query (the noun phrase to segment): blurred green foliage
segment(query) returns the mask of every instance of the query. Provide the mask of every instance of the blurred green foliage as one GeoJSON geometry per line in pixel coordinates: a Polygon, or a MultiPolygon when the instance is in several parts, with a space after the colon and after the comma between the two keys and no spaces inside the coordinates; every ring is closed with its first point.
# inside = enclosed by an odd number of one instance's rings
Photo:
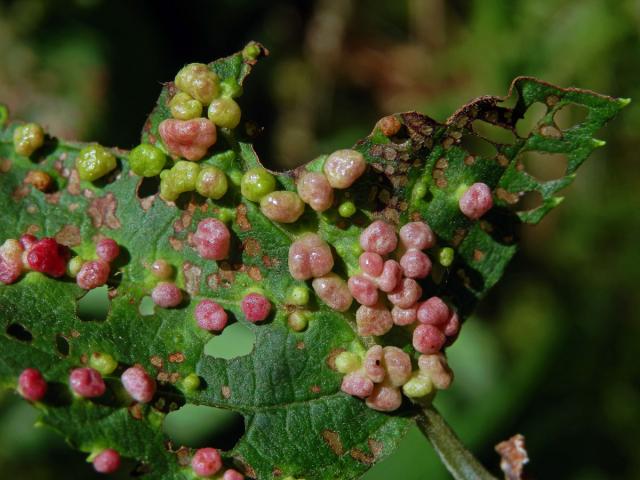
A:
{"type": "MultiPolygon", "coordinates": [[[[634,0],[405,0],[401,2],[336,0],[254,2],[249,0],[128,2],[123,0],[1,0],[0,5],[0,100],[10,105],[14,117],[41,122],[52,134],[132,148],[163,81],[169,80],[184,63],[214,59],[240,49],[248,40],[260,40],[272,50],[271,59],[261,64],[245,90],[241,105],[266,132],[258,150],[267,165],[289,167],[335,148],[347,146],[367,134],[380,116],[414,108],[442,121],[465,101],[483,94],[504,95],[512,77],[529,74],[562,86],[572,85],[640,100],[640,4],[634,0]]],[[[453,389],[438,396],[436,404],[465,442],[495,471],[498,461],[493,445],[517,432],[524,434],[532,461],[528,469],[537,478],[590,479],[640,479],[640,364],[634,359],[640,336],[640,248],[639,186],[640,106],[636,101],[600,136],[609,142],[582,169],[566,202],[537,227],[522,229],[523,246],[501,283],[464,327],[460,339],[448,352],[457,377],[453,389]]],[[[66,447],[63,440],[45,429],[33,428],[35,411],[11,393],[0,395],[0,470],[2,478],[40,479],[97,478],[80,454],[66,447]]],[[[177,444],[229,446],[243,431],[236,416],[213,409],[193,407],[171,414],[164,427],[177,444]]],[[[449,478],[425,439],[412,430],[397,452],[366,475],[367,480],[395,477],[406,480],[449,478]]],[[[242,329],[230,330],[223,341],[246,352],[252,341],[242,329]]],[[[557,165],[534,158],[527,168],[546,179],[558,174],[557,165]]]]}

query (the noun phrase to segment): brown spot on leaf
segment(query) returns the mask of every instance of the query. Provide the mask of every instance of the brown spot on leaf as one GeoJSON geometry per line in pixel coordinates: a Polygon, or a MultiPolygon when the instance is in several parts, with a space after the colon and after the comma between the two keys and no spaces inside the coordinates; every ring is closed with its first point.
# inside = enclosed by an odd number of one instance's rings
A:
{"type": "Polygon", "coordinates": [[[36,214],[38,211],[38,207],[35,205],[29,205],[26,209],[27,212],[31,214],[36,214]]]}
{"type": "Polygon", "coordinates": [[[188,228],[191,224],[192,220],[196,207],[195,203],[190,202],[188,205],[186,210],[182,212],[181,216],[175,221],[173,227],[175,232],[179,233],[183,231],[188,228]]]}
{"type": "Polygon", "coordinates": [[[474,164],[475,162],[475,157],[471,155],[469,155],[465,157],[464,162],[466,165],[470,166],[474,164]]]}
{"type": "Polygon", "coordinates": [[[475,248],[473,255],[473,257],[474,261],[479,262],[483,260],[485,256],[485,253],[480,250],[476,249],[475,248]]]}
{"type": "Polygon", "coordinates": [[[498,164],[502,167],[507,167],[509,163],[509,161],[507,157],[503,154],[498,154],[496,158],[498,164]]]}
{"type": "Polygon", "coordinates": [[[151,207],[157,196],[155,195],[151,195],[146,197],[139,200],[141,207],[144,211],[148,211],[151,207]]]}
{"type": "Polygon", "coordinates": [[[24,182],[31,185],[38,190],[42,192],[46,192],[50,189],[52,185],[52,181],[51,176],[47,173],[41,170],[30,170],[25,177],[24,182]]]}
{"type": "Polygon", "coordinates": [[[226,399],[230,398],[231,394],[231,390],[229,386],[225,385],[224,384],[221,388],[221,392],[222,396],[226,399]]]}
{"type": "Polygon", "coordinates": [[[12,193],[12,199],[17,202],[21,200],[28,195],[29,191],[29,187],[25,185],[21,185],[21,186],[15,188],[13,192],[12,193]]]}
{"type": "Polygon", "coordinates": [[[495,447],[496,452],[501,456],[500,466],[505,475],[506,480],[519,480],[523,478],[523,472],[524,466],[530,461],[525,446],[525,438],[521,434],[517,434],[507,440],[500,443],[495,447]]]}
{"type": "Polygon", "coordinates": [[[183,265],[183,270],[185,278],[185,288],[188,293],[193,296],[198,295],[202,271],[200,267],[189,262],[185,262],[183,265]]]}
{"type": "Polygon", "coordinates": [[[262,280],[262,276],[261,272],[259,268],[255,266],[251,266],[247,269],[247,273],[250,278],[255,281],[258,282],[262,280]]]}
{"type": "Polygon", "coordinates": [[[117,204],[117,200],[111,191],[104,196],[95,198],[91,203],[87,211],[92,218],[94,227],[99,228],[105,226],[111,229],[117,229],[121,227],[120,220],[116,217],[117,204]]]}
{"type": "Polygon", "coordinates": [[[513,193],[509,192],[503,188],[500,187],[495,190],[496,196],[500,199],[506,202],[506,203],[513,204],[517,203],[519,199],[519,195],[517,193],[513,193]]]}
{"type": "Polygon", "coordinates": [[[438,188],[442,189],[446,188],[448,184],[446,179],[442,178],[438,179],[437,178],[436,185],[438,188]]]}
{"type": "Polygon", "coordinates": [[[282,470],[280,468],[276,467],[274,467],[272,471],[272,475],[276,477],[278,477],[282,475],[282,470]]]}
{"type": "Polygon", "coordinates": [[[133,418],[137,420],[142,420],[143,416],[142,408],[140,403],[135,403],[129,407],[128,410],[130,414],[133,418]]]}
{"type": "Polygon", "coordinates": [[[80,230],[76,225],[69,224],[62,227],[58,233],[54,237],[57,242],[66,246],[71,247],[78,246],[81,242],[81,234],[80,230]]]}
{"type": "Polygon", "coordinates": [[[247,206],[241,203],[238,206],[236,210],[236,221],[241,231],[247,231],[252,228],[247,216],[247,206]]]}
{"type": "Polygon", "coordinates": [[[377,458],[380,456],[383,451],[384,446],[383,443],[374,439],[369,439],[367,443],[374,457],[377,458]]]}
{"type": "Polygon", "coordinates": [[[329,447],[334,453],[336,455],[341,457],[344,453],[344,449],[340,437],[338,433],[331,430],[326,429],[321,432],[322,437],[329,447]]]}
{"type": "Polygon", "coordinates": [[[333,370],[336,370],[335,361],[336,357],[341,353],[346,351],[346,350],[342,348],[338,348],[331,351],[328,356],[326,360],[326,364],[333,370]]]}
{"type": "Polygon", "coordinates": [[[38,225],[32,224],[27,227],[27,231],[25,233],[29,234],[34,235],[40,230],[40,227],[38,225]]]}
{"type": "Polygon", "coordinates": [[[245,253],[250,256],[256,256],[260,254],[261,250],[260,244],[256,239],[252,238],[246,238],[242,244],[242,248],[245,253]]]}
{"type": "Polygon", "coordinates": [[[349,453],[352,458],[361,463],[367,465],[371,465],[375,460],[374,456],[356,448],[352,448],[349,453]]]}
{"type": "MultiPolygon", "coordinates": [[[[169,375],[169,379],[170,383],[174,384],[177,383],[181,376],[179,372],[174,372],[169,375]]],[[[172,407],[172,410],[178,408],[177,405],[178,404],[172,404],[172,406],[175,405],[175,407],[172,407]]]]}
{"type": "Polygon", "coordinates": [[[12,166],[12,163],[10,159],[3,158],[0,162],[0,173],[5,173],[9,172],[12,166]]]}
{"type": "Polygon", "coordinates": [[[68,180],[67,187],[67,191],[72,195],[79,195],[81,192],[80,181],[78,172],[74,168],[70,174],[68,180]]]}
{"type": "Polygon", "coordinates": [[[50,204],[57,205],[59,202],[61,196],[61,192],[54,192],[56,193],[49,194],[45,194],[45,201],[50,204]]]}
{"type": "Polygon", "coordinates": [[[299,350],[303,350],[305,347],[305,343],[302,341],[300,341],[296,343],[296,348],[299,350]]]}
{"type": "Polygon", "coordinates": [[[553,106],[557,104],[559,100],[559,97],[555,95],[551,95],[547,97],[546,102],[548,106],[553,106]]]}
{"type": "Polygon", "coordinates": [[[161,357],[157,355],[155,355],[150,358],[150,363],[157,369],[162,369],[163,365],[163,361],[161,357]]]}
{"type": "Polygon", "coordinates": [[[184,354],[181,352],[177,352],[170,354],[168,357],[169,362],[172,363],[180,363],[184,362],[185,358],[184,354]]]}
{"type": "Polygon", "coordinates": [[[562,133],[555,126],[551,125],[545,125],[540,128],[540,134],[545,137],[549,138],[558,139],[562,138],[562,133]]]}
{"type": "Polygon", "coordinates": [[[183,248],[183,241],[171,236],[168,239],[168,240],[172,248],[177,251],[181,251],[183,248]]]}
{"type": "Polygon", "coordinates": [[[184,447],[180,447],[180,449],[176,452],[177,462],[180,466],[185,467],[189,466],[191,461],[191,456],[188,448],[184,447]]]}
{"type": "Polygon", "coordinates": [[[321,391],[321,387],[317,385],[314,385],[310,387],[310,391],[315,394],[319,394],[321,391]]]}

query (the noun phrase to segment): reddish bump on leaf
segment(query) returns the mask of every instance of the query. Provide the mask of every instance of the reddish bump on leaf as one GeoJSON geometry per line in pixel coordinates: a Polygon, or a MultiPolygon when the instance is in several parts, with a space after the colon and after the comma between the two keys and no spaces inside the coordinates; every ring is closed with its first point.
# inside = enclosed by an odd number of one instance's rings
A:
{"type": "Polygon", "coordinates": [[[18,379],[18,391],[21,396],[27,400],[34,402],[41,400],[45,396],[47,389],[47,383],[40,371],[34,368],[28,368],[23,370],[18,379]]]}
{"type": "Polygon", "coordinates": [[[428,256],[423,252],[417,249],[411,248],[404,253],[399,262],[406,277],[415,279],[416,278],[421,279],[427,277],[430,273],[432,264],[428,256]]]}
{"type": "Polygon", "coordinates": [[[306,280],[312,278],[322,277],[330,272],[334,265],[334,259],[329,245],[318,235],[314,233],[306,233],[291,244],[288,254],[288,261],[289,271],[293,278],[297,280],[306,280]]]}
{"type": "Polygon", "coordinates": [[[373,306],[369,306],[361,305],[356,312],[357,331],[360,336],[380,336],[385,334],[393,327],[393,321],[390,310],[383,304],[380,302],[373,306]]]}
{"type": "Polygon", "coordinates": [[[391,293],[388,294],[389,301],[399,308],[407,309],[415,305],[422,294],[422,289],[418,283],[412,278],[404,278],[391,293]]]}
{"type": "Polygon", "coordinates": [[[431,354],[439,352],[445,343],[446,338],[443,332],[433,325],[426,324],[421,324],[413,331],[413,340],[412,342],[414,347],[418,352],[426,354],[431,354]]]}
{"type": "Polygon", "coordinates": [[[121,461],[120,456],[118,452],[112,449],[105,449],[97,455],[95,457],[93,460],[93,464],[94,468],[97,472],[106,474],[113,473],[119,469],[121,461]]]}
{"type": "Polygon", "coordinates": [[[356,275],[349,278],[348,283],[349,290],[358,303],[369,306],[375,305],[378,300],[378,289],[374,283],[363,275],[356,275]]]}
{"type": "Polygon", "coordinates": [[[193,241],[199,254],[203,258],[213,260],[221,260],[227,258],[229,254],[231,236],[229,230],[225,224],[219,220],[214,218],[208,218],[201,220],[198,224],[197,229],[193,237],[193,241]]]}
{"type": "Polygon", "coordinates": [[[271,310],[271,303],[265,296],[258,293],[249,293],[242,299],[241,308],[244,315],[247,320],[253,323],[259,322],[265,320],[268,316],[271,310]]]}
{"type": "Polygon", "coordinates": [[[377,277],[383,273],[384,260],[379,254],[371,252],[365,252],[360,255],[359,260],[359,264],[361,271],[365,274],[373,277],[377,277]]]}
{"type": "Polygon", "coordinates": [[[387,380],[392,386],[399,387],[406,383],[410,379],[412,372],[412,366],[410,356],[399,348],[392,346],[388,346],[383,349],[382,363],[387,375],[387,380]]]}
{"type": "Polygon", "coordinates": [[[383,381],[386,375],[383,363],[383,347],[379,345],[373,345],[366,353],[363,364],[363,368],[368,378],[375,383],[379,383],[383,381]]]}
{"type": "Polygon", "coordinates": [[[72,370],[72,371],[69,377],[69,385],[76,394],[82,397],[89,398],[94,398],[103,395],[106,390],[106,386],[100,373],[92,368],[84,367],[72,370]]]}
{"type": "Polygon", "coordinates": [[[375,385],[373,392],[366,400],[366,405],[375,410],[386,412],[394,411],[402,405],[402,395],[399,389],[396,387],[383,383],[381,384],[375,385]]]}
{"type": "Polygon", "coordinates": [[[435,325],[442,328],[448,321],[450,314],[449,306],[439,297],[431,297],[420,305],[418,309],[417,316],[419,322],[425,324],[435,325]]]}
{"type": "Polygon", "coordinates": [[[89,261],[84,263],[76,276],[76,283],[82,288],[88,290],[102,286],[107,282],[110,271],[110,267],[108,263],[102,260],[96,260],[94,261],[89,261]]]}
{"type": "Polygon", "coordinates": [[[324,174],[316,172],[312,172],[304,171],[297,180],[297,188],[300,198],[314,210],[320,212],[326,211],[332,205],[334,197],[332,188],[324,174]]]}
{"type": "Polygon", "coordinates": [[[417,305],[406,309],[399,308],[398,306],[394,306],[391,312],[394,324],[400,326],[404,326],[409,325],[413,323],[417,320],[417,305]]]}
{"type": "Polygon", "coordinates": [[[376,253],[380,255],[386,255],[394,251],[397,245],[397,236],[394,228],[386,222],[380,220],[376,220],[367,227],[360,235],[360,245],[364,251],[376,253]]]}
{"type": "Polygon", "coordinates": [[[23,249],[20,243],[13,239],[7,239],[0,247],[0,282],[6,284],[11,284],[18,280],[23,270],[23,260],[22,262],[23,249]]]}
{"type": "Polygon", "coordinates": [[[37,239],[38,238],[31,234],[24,234],[20,237],[19,241],[22,246],[24,250],[28,250],[37,240],[37,239]]]}
{"type": "Polygon", "coordinates": [[[195,310],[195,317],[199,327],[205,330],[217,332],[221,331],[226,327],[228,320],[228,316],[225,310],[215,301],[208,299],[204,299],[199,302],[195,310]]]}
{"type": "Polygon", "coordinates": [[[68,248],[59,244],[52,238],[43,238],[34,243],[29,249],[27,255],[27,261],[31,269],[55,278],[60,277],[66,272],[66,265],[70,256],[68,248]]]}
{"type": "Polygon", "coordinates": [[[474,183],[462,196],[459,201],[459,207],[462,213],[467,217],[473,220],[476,220],[482,217],[485,213],[491,209],[493,205],[492,192],[488,185],[481,183],[474,183]]]}
{"type": "Polygon", "coordinates": [[[438,389],[448,389],[453,380],[453,371],[449,368],[447,360],[444,354],[442,352],[426,355],[421,355],[418,362],[419,370],[430,378],[434,386],[438,389]]]}
{"type": "Polygon", "coordinates": [[[155,304],[163,308],[170,308],[178,306],[182,301],[183,297],[182,292],[173,282],[160,282],[154,288],[151,293],[151,298],[155,304]]]}
{"type": "Polygon", "coordinates": [[[343,378],[341,386],[341,390],[347,394],[361,398],[366,398],[373,392],[374,384],[369,378],[359,371],[358,371],[347,374],[343,378]]]}
{"type": "Polygon", "coordinates": [[[340,189],[345,189],[351,186],[364,172],[366,168],[366,162],[362,154],[355,150],[349,149],[344,149],[333,152],[324,162],[323,169],[328,181],[332,187],[340,189]]]}
{"type": "Polygon", "coordinates": [[[208,149],[216,143],[217,138],[216,127],[211,121],[205,118],[199,118],[188,120],[166,119],[159,124],[159,132],[164,144],[172,155],[184,158],[191,161],[200,161],[206,154],[208,149]]]}
{"type": "Polygon", "coordinates": [[[246,477],[236,470],[232,469],[227,469],[224,473],[222,479],[223,480],[242,480],[246,477]]]}
{"type": "Polygon", "coordinates": [[[121,376],[121,381],[123,386],[130,396],[136,401],[142,403],[147,403],[151,401],[156,391],[156,384],[155,379],[148,374],[142,366],[138,365],[134,365],[123,372],[121,376]]]}
{"type": "Polygon", "coordinates": [[[458,315],[455,311],[450,316],[447,322],[443,332],[448,337],[455,337],[458,335],[460,328],[460,323],[458,315]]]}
{"type": "Polygon", "coordinates": [[[419,221],[417,222],[411,222],[402,226],[399,233],[401,244],[407,249],[411,249],[424,250],[435,245],[435,236],[429,225],[424,222],[419,221]]]}
{"type": "Polygon", "coordinates": [[[325,304],[334,310],[342,312],[348,310],[351,305],[353,298],[349,290],[347,283],[340,277],[334,273],[330,273],[324,276],[313,280],[312,285],[315,292],[325,304]]]}
{"type": "Polygon", "coordinates": [[[202,448],[197,450],[192,458],[191,465],[193,471],[197,476],[206,478],[214,475],[222,468],[222,459],[217,449],[208,447],[210,448],[202,448]]]}
{"type": "Polygon", "coordinates": [[[379,289],[385,292],[392,292],[400,282],[402,278],[402,268],[398,262],[394,260],[387,260],[384,264],[382,273],[376,280],[379,289]]]}
{"type": "Polygon", "coordinates": [[[117,243],[113,239],[109,238],[104,238],[99,241],[96,245],[96,253],[99,258],[104,261],[109,263],[113,261],[118,257],[120,253],[120,249],[117,243]]]}

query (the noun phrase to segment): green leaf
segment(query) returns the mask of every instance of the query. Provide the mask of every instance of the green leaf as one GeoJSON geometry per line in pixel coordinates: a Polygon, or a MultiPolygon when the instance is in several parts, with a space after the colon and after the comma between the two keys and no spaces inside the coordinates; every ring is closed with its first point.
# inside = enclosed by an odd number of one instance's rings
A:
{"type": "MultiPolygon", "coordinates": [[[[368,344],[354,333],[354,308],[342,315],[313,298],[311,325],[302,333],[288,329],[286,296],[292,286],[304,284],[290,278],[286,257],[293,237],[303,231],[317,231],[336,249],[336,271],[344,275],[357,271],[359,232],[374,217],[399,225],[418,218],[427,221],[438,235],[438,248],[449,246],[456,250],[453,265],[439,268],[423,285],[426,293],[447,298],[464,317],[499,279],[517,247],[517,225],[537,222],[561,201],[555,194],[573,180],[577,168],[600,143],[593,135],[628,102],[577,89],[561,89],[530,78],[516,78],[509,95],[518,97],[513,108],[504,107],[501,97],[483,97],[462,107],[444,125],[414,111],[394,115],[402,128],[386,137],[379,126],[355,145],[371,168],[349,191],[337,191],[337,205],[348,198],[360,209],[349,219],[340,217],[335,207],[320,215],[309,210],[293,225],[273,224],[253,203],[243,199],[236,184],[217,202],[187,192],[173,204],[159,199],[155,179],[142,179],[130,172],[126,150],[112,149],[119,166],[110,176],[93,183],[79,181],[73,163],[83,145],[50,138],[30,159],[15,154],[11,138],[17,123],[8,123],[0,128],[0,195],[4,208],[0,220],[0,239],[17,238],[25,232],[54,237],[84,258],[92,258],[98,235],[114,238],[123,250],[109,282],[109,312],[105,321],[84,321],[77,315],[78,301],[85,293],[69,278],[57,280],[32,272],[13,285],[0,286],[0,383],[12,389],[23,368],[38,367],[50,383],[49,395],[40,404],[41,422],[59,430],[72,446],[88,453],[101,448],[113,448],[138,462],[136,470],[152,478],[191,478],[188,450],[170,445],[161,428],[165,414],[189,402],[234,410],[245,417],[246,433],[225,456],[226,461],[255,478],[280,478],[288,476],[310,479],[355,478],[394,449],[419,411],[408,402],[395,414],[380,413],[340,391],[341,376],[328,366],[332,354],[355,344],[368,344]],[[230,314],[232,321],[244,322],[256,338],[252,353],[230,360],[204,355],[204,345],[212,336],[196,327],[193,310],[202,298],[216,299],[230,314]],[[223,262],[203,261],[190,245],[190,236],[200,219],[234,212],[232,257],[223,262]],[[107,379],[108,393],[94,401],[73,398],[66,386],[69,370],[86,363],[92,352],[109,353],[121,364],[107,379]],[[147,267],[159,257],[177,267],[176,283],[189,294],[186,304],[176,309],[155,308],[153,315],[141,315],[140,304],[156,283],[147,267]],[[157,376],[159,395],[147,406],[131,404],[117,379],[125,367],[138,363],[157,376]],[[457,209],[460,191],[475,182],[485,182],[495,191],[496,206],[480,221],[470,221],[457,209]],[[543,183],[523,170],[520,160],[526,150],[567,155],[567,170],[561,178],[543,183]],[[274,316],[262,325],[248,324],[243,318],[238,304],[248,290],[260,288],[276,307],[274,316]],[[484,143],[498,154],[476,154],[465,149],[483,142],[473,130],[477,120],[501,129],[500,138],[511,138],[511,144],[484,143]],[[585,121],[562,131],[554,123],[554,115],[567,104],[578,104],[589,111],[585,121]],[[516,124],[536,101],[547,106],[547,112],[526,138],[514,135],[516,124]],[[24,183],[28,171],[42,169],[54,179],[56,189],[46,194],[24,183]],[[538,191],[543,203],[533,210],[519,211],[516,202],[523,192],[538,191]],[[202,388],[195,392],[184,389],[180,380],[195,372],[202,378],[202,388]]],[[[220,130],[220,139],[200,164],[216,165],[231,176],[259,164],[248,132],[220,130]]],[[[209,64],[222,80],[243,83],[264,47],[252,43],[251,55],[239,53],[209,64]]],[[[168,104],[176,86],[165,83],[156,106],[143,129],[142,140],[164,149],[158,134],[158,124],[170,115],[168,104]]],[[[395,331],[377,341],[404,346],[410,344],[408,331],[395,331]]],[[[294,190],[293,172],[278,173],[279,188],[294,190]]],[[[309,170],[320,170],[323,156],[307,164],[309,170]]]]}

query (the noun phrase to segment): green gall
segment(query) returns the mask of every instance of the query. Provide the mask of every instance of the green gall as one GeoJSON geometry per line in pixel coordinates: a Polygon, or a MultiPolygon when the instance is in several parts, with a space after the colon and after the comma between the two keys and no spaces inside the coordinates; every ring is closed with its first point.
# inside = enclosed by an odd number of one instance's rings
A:
{"type": "Polygon", "coordinates": [[[441,265],[445,267],[449,267],[453,262],[455,253],[452,247],[444,247],[439,250],[438,255],[438,261],[441,265]]]}
{"type": "Polygon", "coordinates": [[[161,198],[167,201],[175,201],[178,197],[180,193],[173,186],[171,179],[171,174],[169,170],[164,170],[160,175],[161,180],[160,185],[159,193],[161,198]]]}
{"type": "Polygon", "coordinates": [[[80,257],[78,256],[74,256],[76,257],[71,258],[67,265],[67,273],[70,277],[75,278],[80,270],[83,264],[84,264],[84,260],[80,257]]]}
{"type": "Polygon", "coordinates": [[[276,187],[276,181],[274,176],[265,169],[260,167],[254,167],[256,168],[249,169],[243,176],[241,180],[241,192],[244,197],[253,202],[258,202],[266,195],[274,191],[276,187]]]}
{"type": "Polygon", "coordinates": [[[175,78],[175,84],[181,91],[185,92],[204,105],[209,105],[213,99],[217,97],[219,93],[219,86],[217,74],[209,69],[207,65],[199,63],[193,63],[187,65],[180,70],[175,78]]]}
{"type": "Polygon", "coordinates": [[[404,384],[402,388],[403,392],[407,397],[412,398],[418,398],[423,397],[429,394],[433,391],[433,385],[429,377],[420,374],[420,372],[414,372],[409,380],[404,384]]]}
{"type": "Polygon", "coordinates": [[[427,192],[427,186],[423,183],[418,183],[420,184],[416,184],[413,190],[412,195],[414,200],[418,200],[422,199],[426,196],[427,192]]]}
{"type": "Polygon", "coordinates": [[[219,212],[217,216],[218,220],[226,224],[232,222],[236,215],[236,213],[235,209],[229,208],[220,208],[219,212]]]}
{"type": "Polygon", "coordinates": [[[171,114],[174,118],[182,120],[188,120],[200,117],[202,113],[203,106],[201,102],[193,98],[188,94],[184,92],[178,92],[171,100],[169,103],[171,114]]]}
{"type": "Polygon", "coordinates": [[[200,378],[196,373],[190,373],[183,379],[182,384],[184,389],[191,392],[199,389],[201,383],[200,378]]]}
{"type": "Polygon", "coordinates": [[[140,144],[131,151],[129,155],[129,164],[132,171],[137,175],[145,177],[152,177],[158,175],[163,169],[167,160],[167,155],[158,148],[150,144],[140,144]]]}
{"type": "Polygon", "coordinates": [[[350,201],[346,201],[341,204],[338,209],[339,214],[343,217],[348,218],[352,216],[356,213],[356,207],[354,203],[350,201]]]}
{"type": "Polygon", "coordinates": [[[309,290],[305,287],[299,286],[295,286],[290,289],[287,298],[287,303],[291,305],[301,306],[306,305],[309,301],[309,290]]]}
{"type": "Polygon", "coordinates": [[[170,171],[170,180],[174,189],[180,193],[191,191],[195,191],[198,176],[200,171],[200,167],[198,164],[188,161],[177,161],[170,171]]]}
{"type": "Polygon", "coordinates": [[[361,367],[361,358],[356,354],[348,351],[344,351],[337,355],[334,362],[336,370],[341,373],[346,374],[353,372],[357,370],[361,367]]]}
{"type": "Polygon", "coordinates": [[[82,149],[77,156],[75,165],[81,180],[94,181],[102,177],[115,169],[117,165],[116,158],[109,150],[102,146],[97,144],[91,144],[82,149]]]}
{"type": "Polygon", "coordinates": [[[236,186],[240,186],[242,181],[243,176],[243,172],[239,170],[235,169],[232,170],[228,172],[228,176],[231,181],[232,184],[236,186]]]}
{"type": "Polygon", "coordinates": [[[288,324],[291,329],[297,332],[303,331],[307,328],[311,314],[307,311],[294,311],[289,315],[288,320],[288,324]]]}
{"type": "Polygon", "coordinates": [[[259,45],[255,42],[251,42],[245,46],[242,52],[243,59],[246,61],[255,61],[261,53],[261,49],[259,45]]]}
{"type": "Polygon", "coordinates": [[[225,173],[220,169],[214,166],[204,166],[198,174],[195,187],[197,192],[203,196],[209,198],[216,200],[224,196],[228,188],[228,183],[225,173]]]}
{"type": "Polygon", "coordinates": [[[274,191],[264,196],[260,201],[260,210],[268,219],[281,223],[293,223],[297,221],[304,212],[305,204],[297,193],[289,191],[274,191]]]}
{"type": "Polygon", "coordinates": [[[118,362],[109,354],[99,352],[95,352],[90,355],[89,361],[89,366],[97,371],[104,376],[104,375],[108,375],[114,372],[118,365],[118,362]]]}
{"type": "Polygon", "coordinates": [[[20,155],[29,156],[43,145],[44,141],[44,132],[41,126],[35,123],[29,123],[19,126],[14,130],[13,137],[14,150],[20,155]]]}
{"type": "Polygon", "coordinates": [[[208,109],[208,118],[217,126],[225,128],[233,129],[239,124],[241,116],[241,111],[239,106],[232,98],[226,97],[222,97],[212,101],[208,109]]]}
{"type": "Polygon", "coordinates": [[[228,78],[224,80],[220,83],[221,96],[225,97],[236,98],[242,95],[243,91],[243,87],[239,84],[238,84],[234,78],[228,78]]]}

